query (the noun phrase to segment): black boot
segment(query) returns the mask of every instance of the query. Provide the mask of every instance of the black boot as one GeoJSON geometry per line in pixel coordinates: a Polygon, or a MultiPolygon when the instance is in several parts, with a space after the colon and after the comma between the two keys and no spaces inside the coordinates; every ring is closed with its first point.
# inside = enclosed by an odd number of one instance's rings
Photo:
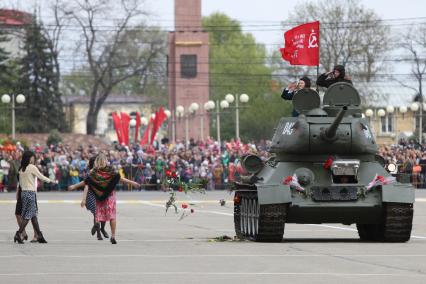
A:
{"type": "Polygon", "coordinates": [[[37,241],[40,243],[47,243],[47,242],[44,237],[41,231],[40,230],[39,224],[38,222],[38,218],[36,216],[31,219],[32,223],[33,227],[34,225],[34,230],[36,231],[37,235],[37,241]]]}
{"type": "Polygon", "coordinates": [[[96,231],[98,241],[99,240],[103,240],[101,233],[99,224],[97,222],[96,227],[96,231]]]}
{"type": "Polygon", "coordinates": [[[91,230],[92,237],[96,232],[96,226],[98,223],[96,221],[95,216],[93,221],[94,223],[94,224],[91,230]]]}
{"type": "Polygon", "coordinates": [[[105,226],[106,222],[101,222],[101,231],[104,237],[105,238],[109,238],[109,236],[105,229],[105,226]]]}
{"type": "Polygon", "coordinates": [[[41,231],[39,231],[38,233],[37,231],[38,237],[37,241],[40,243],[48,243],[45,239],[41,231]]]}
{"type": "Polygon", "coordinates": [[[16,231],[14,238],[14,243],[19,242],[17,243],[22,244],[24,243],[22,239],[21,240],[21,235],[19,231],[16,231]]]}

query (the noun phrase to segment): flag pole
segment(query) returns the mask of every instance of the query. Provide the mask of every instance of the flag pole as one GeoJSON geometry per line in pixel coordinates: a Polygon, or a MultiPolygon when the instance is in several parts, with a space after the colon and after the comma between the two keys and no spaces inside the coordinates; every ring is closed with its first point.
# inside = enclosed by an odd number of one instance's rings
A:
{"type": "MultiPolygon", "coordinates": [[[[319,75],[320,58],[320,45],[321,47],[320,41],[321,37],[320,28],[320,23],[318,23],[318,64],[316,70],[317,72],[316,77],[318,81],[319,75]]],[[[319,92],[319,87],[316,83],[316,90],[318,94],[319,92]]]]}

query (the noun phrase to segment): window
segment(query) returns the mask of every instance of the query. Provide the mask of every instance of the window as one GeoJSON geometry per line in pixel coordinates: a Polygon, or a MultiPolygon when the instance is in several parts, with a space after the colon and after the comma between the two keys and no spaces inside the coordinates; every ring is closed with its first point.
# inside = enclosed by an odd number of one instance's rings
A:
{"type": "Polygon", "coordinates": [[[112,117],[112,113],[111,112],[108,116],[107,126],[107,130],[114,130],[114,126],[112,117]]]}
{"type": "Polygon", "coordinates": [[[380,118],[381,126],[381,133],[390,133],[394,132],[394,115],[389,113],[386,114],[386,115],[380,118]]]}
{"type": "Polygon", "coordinates": [[[195,55],[181,55],[180,61],[181,63],[181,77],[184,78],[192,78],[196,77],[197,73],[197,56],[195,55]]]}

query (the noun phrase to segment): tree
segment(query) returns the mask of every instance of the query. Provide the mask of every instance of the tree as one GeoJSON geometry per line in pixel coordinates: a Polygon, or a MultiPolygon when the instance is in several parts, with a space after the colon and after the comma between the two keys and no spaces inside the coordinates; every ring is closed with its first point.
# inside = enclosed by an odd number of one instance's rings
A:
{"type": "MultiPolygon", "coordinates": [[[[420,108],[422,108],[424,100],[423,95],[423,81],[426,76],[426,24],[419,24],[415,26],[410,26],[409,28],[399,35],[400,41],[399,46],[403,49],[405,54],[409,55],[412,63],[411,66],[411,75],[408,77],[415,80],[412,81],[418,86],[414,86],[403,81],[399,80],[395,78],[395,80],[403,86],[412,90],[417,94],[414,98],[414,101],[420,102],[420,108]]],[[[425,132],[426,128],[424,121],[424,111],[423,114],[420,127],[419,119],[416,120],[416,129],[422,128],[422,132],[425,132]]]]}
{"type": "MultiPolygon", "coordinates": [[[[132,21],[145,14],[141,9],[141,1],[135,0],[123,0],[119,1],[105,0],[88,1],[74,0],[71,4],[62,9],[63,15],[69,15],[73,22],[82,30],[82,38],[79,44],[87,62],[86,69],[89,73],[87,80],[89,84],[89,92],[90,100],[86,126],[88,134],[95,134],[98,114],[104,102],[116,87],[129,79],[138,77],[143,78],[150,74],[151,66],[162,56],[165,49],[165,40],[161,37],[154,36],[149,39],[145,37],[141,39],[133,38],[134,42],[133,49],[129,49],[128,38],[130,34],[150,30],[141,26],[131,28],[132,21]],[[113,19],[112,24],[109,24],[108,19],[113,19]]],[[[153,31],[152,35],[159,35],[158,29],[153,31]]]]}
{"type": "MultiPolygon", "coordinates": [[[[283,107],[285,104],[278,93],[271,92],[271,80],[272,70],[266,64],[267,53],[264,46],[257,43],[251,34],[244,34],[238,22],[221,13],[215,13],[203,19],[203,28],[208,31],[210,45],[209,65],[210,87],[210,97],[215,100],[222,100],[229,93],[239,95],[246,92],[250,97],[250,102],[240,112],[241,135],[243,140],[253,139],[258,140],[271,137],[274,127],[282,115],[289,112],[288,108],[283,107]]],[[[230,108],[230,114],[221,116],[221,138],[228,139],[235,137],[235,112],[230,108]]],[[[214,120],[210,131],[216,134],[216,126],[214,120]]]]}
{"type": "Polygon", "coordinates": [[[383,25],[379,16],[372,10],[364,8],[359,1],[353,0],[322,0],[318,2],[314,1],[306,2],[299,4],[284,25],[285,29],[289,29],[292,26],[310,21],[319,20],[321,25],[320,32],[320,64],[328,71],[338,64],[346,65],[350,71],[351,75],[362,81],[370,82],[379,71],[385,68],[383,60],[388,54],[390,38],[390,34],[389,27],[383,25]]]}
{"type": "Polygon", "coordinates": [[[41,23],[37,23],[37,19],[34,15],[32,22],[25,29],[24,49],[25,55],[20,61],[19,83],[16,88],[26,96],[25,109],[22,113],[24,124],[22,130],[30,132],[47,132],[52,129],[65,130],[66,126],[61,97],[61,93],[59,92],[57,71],[54,58],[49,47],[49,41],[44,34],[41,23]]]}

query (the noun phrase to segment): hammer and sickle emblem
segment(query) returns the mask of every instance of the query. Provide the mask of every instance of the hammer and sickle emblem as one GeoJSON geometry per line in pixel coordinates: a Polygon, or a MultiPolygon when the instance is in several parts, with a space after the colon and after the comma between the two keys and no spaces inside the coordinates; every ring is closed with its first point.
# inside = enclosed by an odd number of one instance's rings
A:
{"type": "Polygon", "coordinates": [[[310,33],[308,44],[308,48],[317,48],[318,46],[318,39],[315,31],[313,29],[311,33],[311,35],[310,33]]]}

